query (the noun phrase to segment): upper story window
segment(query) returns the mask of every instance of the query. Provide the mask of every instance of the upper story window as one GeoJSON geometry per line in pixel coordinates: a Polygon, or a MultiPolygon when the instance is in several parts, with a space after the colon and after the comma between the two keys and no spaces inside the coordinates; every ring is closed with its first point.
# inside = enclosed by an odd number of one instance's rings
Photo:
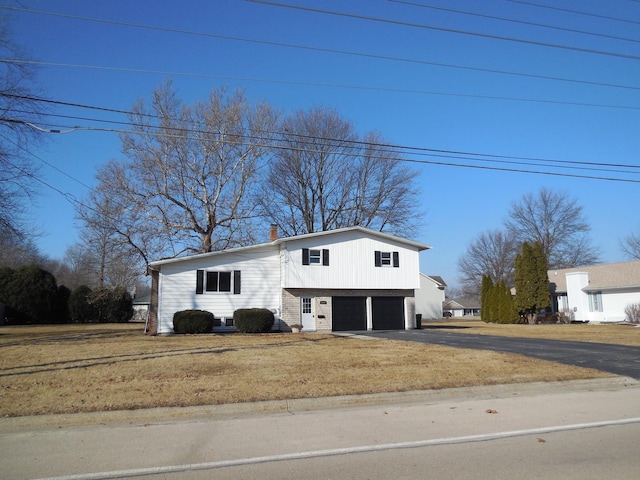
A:
{"type": "Polygon", "coordinates": [[[392,252],[375,251],[375,267],[399,267],[399,252],[396,251],[392,252]]]}
{"type": "Polygon", "coordinates": [[[196,270],[196,294],[202,294],[206,292],[216,292],[240,294],[241,290],[241,273],[239,270],[229,271],[214,271],[196,270]]]}
{"type": "Polygon", "coordinates": [[[302,248],[302,265],[318,265],[329,266],[329,249],[312,249],[302,248]]]}

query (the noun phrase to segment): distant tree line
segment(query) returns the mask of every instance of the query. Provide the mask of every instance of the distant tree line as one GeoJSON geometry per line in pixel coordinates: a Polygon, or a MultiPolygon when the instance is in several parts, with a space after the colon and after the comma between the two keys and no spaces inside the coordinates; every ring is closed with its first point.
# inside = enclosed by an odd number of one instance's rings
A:
{"type": "Polygon", "coordinates": [[[7,267],[0,268],[0,309],[3,313],[0,317],[0,324],[47,324],[70,323],[120,323],[129,321],[133,314],[131,294],[122,287],[100,287],[93,290],[85,286],[79,286],[72,291],[64,285],[58,285],[54,276],[47,271],[34,265],[29,265],[14,269],[7,267]]]}

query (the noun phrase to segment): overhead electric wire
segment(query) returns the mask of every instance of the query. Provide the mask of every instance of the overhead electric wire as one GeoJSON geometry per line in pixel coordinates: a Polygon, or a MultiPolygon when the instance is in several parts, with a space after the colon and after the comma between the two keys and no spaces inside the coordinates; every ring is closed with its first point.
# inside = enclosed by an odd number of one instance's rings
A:
{"type": "Polygon", "coordinates": [[[505,0],[509,2],[521,4],[528,5],[536,7],[548,9],[587,16],[603,19],[609,20],[640,25],[640,21],[637,21],[618,17],[614,17],[582,11],[578,10],[570,9],[537,3],[528,1],[520,0],[505,0]]]}
{"type": "Polygon", "coordinates": [[[436,10],[489,19],[526,25],[572,33],[575,33],[592,36],[636,43],[640,43],[640,39],[636,39],[625,37],[569,28],[539,23],[516,19],[472,12],[437,6],[406,0],[387,0],[390,2],[407,5],[436,10]]]}
{"type": "MultiPolygon", "coordinates": [[[[547,159],[543,158],[514,156],[440,149],[399,145],[388,143],[377,143],[374,145],[391,149],[399,149],[417,152],[430,152],[461,155],[469,155],[508,159],[512,159],[563,164],[583,165],[640,169],[640,165],[620,164],[589,162],[581,162],[573,160],[547,159]]],[[[33,101],[41,101],[54,104],[127,115],[155,119],[180,120],[170,117],[165,117],[144,112],[137,112],[83,104],[72,102],[66,102],[27,96],[19,96],[0,93],[0,96],[6,96],[27,99],[33,101]]],[[[64,118],[103,122],[132,126],[132,127],[159,128],[159,126],[138,124],[127,120],[127,122],[61,115],[46,113],[43,115],[64,118]]],[[[311,140],[317,137],[286,132],[278,132],[272,131],[263,133],[285,137],[305,138],[311,140]]],[[[169,126],[164,129],[181,132],[191,132],[203,134],[210,133],[203,130],[197,130],[169,126]]],[[[361,141],[348,141],[359,146],[369,143],[361,141]]],[[[340,140],[323,136],[322,140],[336,141],[340,140]]],[[[124,130],[117,133],[133,133],[130,131],[124,130]]],[[[65,128],[75,128],[72,126],[65,126],[65,128]]],[[[16,122],[23,122],[23,120],[16,120],[16,122]]]]}
{"type": "MultiPolygon", "coordinates": [[[[410,89],[400,89],[381,87],[371,87],[351,85],[329,84],[310,83],[281,80],[267,79],[254,79],[243,77],[242,79],[246,81],[251,81],[290,84],[325,87],[330,88],[345,88],[357,90],[366,90],[385,91],[398,93],[453,97],[460,98],[471,98],[529,103],[535,103],[570,106],[619,109],[626,110],[640,110],[640,106],[622,105],[604,104],[581,102],[575,102],[559,100],[551,100],[530,98],[472,94],[436,91],[430,91],[410,89]]],[[[220,76],[219,78],[239,79],[239,77],[232,77],[220,76]]]]}
{"type": "MultiPolygon", "coordinates": [[[[51,12],[4,6],[0,5],[0,9],[4,8],[22,12],[40,14],[93,22],[111,24],[135,28],[148,29],[197,36],[201,36],[226,40],[260,44],[272,46],[352,56],[382,60],[425,65],[495,74],[526,77],[554,81],[618,88],[640,90],[640,87],[602,82],[598,82],[560,77],[484,68],[428,61],[360,52],[309,46],[273,41],[250,39],[239,37],[192,31],[158,26],[116,21],[51,12]]],[[[119,69],[118,67],[109,67],[91,66],[90,68],[119,69]]],[[[58,64],[62,66],[83,67],[82,65],[64,64],[58,64]]],[[[123,71],[142,71],[137,69],[122,68],[123,71]]],[[[149,71],[153,73],[160,73],[164,74],[173,72],[149,71]]],[[[46,65],[47,62],[40,62],[46,65]]]]}
{"type": "Polygon", "coordinates": [[[525,39],[452,28],[442,27],[377,17],[329,10],[298,5],[289,4],[265,0],[245,0],[250,2],[277,7],[293,9],[316,13],[389,24],[417,28],[491,39],[543,47],[576,51],[584,53],[601,55],[636,60],[640,60],[640,56],[616,52],[592,49],[546,42],[525,39]]]}
{"type": "MultiPolygon", "coordinates": [[[[423,159],[409,158],[402,156],[384,157],[389,160],[412,163],[477,169],[558,176],[563,177],[635,183],[640,183],[640,179],[636,180],[628,178],[608,177],[570,173],[564,173],[548,171],[530,170],[463,163],[447,162],[423,159]]],[[[477,155],[491,156],[487,154],[473,154],[476,158],[465,157],[456,155],[447,155],[433,153],[434,149],[423,149],[432,151],[420,153],[415,151],[411,154],[431,158],[440,158],[515,165],[522,166],[532,166],[548,168],[553,166],[532,163],[503,160],[492,158],[477,158],[477,155]]],[[[52,126],[82,131],[96,131],[145,136],[162,136],[170,138],[179,138],[197,141],[198,137],[190,137],[184,134],[173,134],[112,129],[114,128],[52,125],[52,126]]],[[[300,151],[313,153],[319,151],[304,146],[302,141],[303,147],[270,143],[276,141],[271,137],[250,136],[245,137],[254,142],[256,139],[266,141],[256,145],[275,149],[300,151]]],[[[620,173],[633,174],[639,172],[634,172],[584,167],[573,167],[561,165],[554,168],[581,170],[602,171],[612,173],[620,173]]],[[[369,143],[374,146],[386,147],[390,145],[396,155],[409,155],[405,150],[420,150],[413,147],[408,147],[386,144],[369,143]]],[[[364,145],[369,144],[362,141],[355,141],[351,143],[364,145]]],[[[324,140],[335,141],[343,141],[338,139],[324,138],[324,140]]],[[[638,166],[622,165],[628,168],[638,168],[638,166]]],[[[15,120],[19,123],[28,124],[28,122],[15,120]]],[[[181,128],[179,130],[191,132],[191,130],[181,128]]]]}

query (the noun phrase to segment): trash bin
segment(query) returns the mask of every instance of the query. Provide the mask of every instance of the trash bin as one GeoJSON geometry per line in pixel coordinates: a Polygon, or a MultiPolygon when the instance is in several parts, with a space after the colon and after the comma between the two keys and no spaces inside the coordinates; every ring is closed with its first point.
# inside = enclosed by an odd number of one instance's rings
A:
{"type": "Polygon", "coordinates": [[[422,327],[422,314],[416,314],[416,329],[421,329],[422,327]]]}

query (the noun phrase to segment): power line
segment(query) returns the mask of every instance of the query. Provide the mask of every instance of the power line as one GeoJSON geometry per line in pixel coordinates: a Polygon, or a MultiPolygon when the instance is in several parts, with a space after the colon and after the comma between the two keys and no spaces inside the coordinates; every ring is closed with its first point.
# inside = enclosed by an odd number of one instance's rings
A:
{"type": "Polygon", "coordinates": [[[558,7],[551,6],[528,1],[520,0],[505,0],[514,3],[523,4],[532,6],[542,8],[565,12],[587,16],[609,20],[634,24],[640,25],[640,22],[628,19],[618,17],[614,17],[597,14],[576,10],[558,7]]]}
{"type": "Polygon", "coordinates": [[[550,25],[504,17],[497,16],[466,11],[430,5],[422,3],[405,0],[387,0],[394,3],[395,3],[442,11],[490,19],[538,27],[573,33],[581,34],[630,42],[640,43],[640,39],[635,39],[606,34],[550,25]]]}
{"type": "MultiPolygon", "coordinates": [[[[606,108],[628,110],[640,110],[640,106],[605,104],[582,102],[575,102],[559,100],[550,100],[530,98],[472,94],[437,91],[430,91],[411,89],[401,89],[381,87],[372,87],[352,85],[336,84],[299,82],[282,80],[268,79],[263,79],[220,76],[219,78],[236,79],[242,79],[245,81],[250,81],[311,86],[331,88],[346,88],[356,90],[373,91],[382,91],[409,94],[415,94],[437,96],[444,96],[460,98],[473,98],[487,100],[493,100],[556,105],[601,108],[606,108]]],[[[111,109],[104,109],[107,111],[112,111],[118,113],[124,112],[111,109]]],[[[42,99],[45,102],[56,103],[56,102],[42,99]]],[[[18,95],[13,97],[20,98],[18,95]]]]}
{"type": "MultiPolygon", "coordinates": [[[[416,147],[386,143],[376,143],[375,146],[419,152],[430,152],[444,154],[478,156],[507,159],[512,159],[562,164],[583,165],[640,169],[640,165],[618,164],[590,162],[582,162],[571,160],[550,159],[531,157],[523,157],[494,154],[416,147]]],[[[98,106],[93,106],[70,102],[65,102],[35,97],[18,96],[9,94],[0,94],[0,96],[6,96],[22,98],[34,101],[41,101],[49,103],[107,112],[113,112],[128,115],[136,115],[148,118],[163,119],[168,118],[146,113],[114,109],[98,106]]],[[[175,132],[205,134],[210,132],[181,127],[145,125],[135,123],[130,121],[126,122],[47,113],[45,116],[91,121],[157,129],[161,128],[175,132]]],[[[275,131],[263,132],[263,134],[274,135],[281,137],[288,137],[305,138],[309,140],[317,138],[309,135],[294,134],[290,132],[275,131]]],[[[89,127],[52,125],[58,127],[81,130],[89,127]]],[[[352,140],[348,142],[360,146],[370,143],[352,140]]],[[[17,123],[27,123],[22,120],[3,119],[7,121],[13,121],[17,123]]],[[[128,130],[118,130],[117,133],[134,133],[128,130]]],[[[322,140],[337,141],[338,139],[323,137],[322,140]]],[[[169,120],[179,120],[168,117],[169,120]]],[[[268,140],[273,140],[270,136],[268,140]]]]}
{"type": "Polygon", "coordinates": [[[246,0],[250,2],[271,6],[301,10],[313,13],[317,13],[344,17],[389,24],[444,32],[511,42],[551,48],[561,49],[593,54],[609,56],[634,60],[640,60],[640,56],[615,52],[578,47],[518,38],[470,31],[402,21],[364,15],[354,14],[302,6],[269,1],[267,0],[246,0]]]}
{"type": "MultiPolygon", "coordinates": [[[[388,160],[427,165],[433,165],[476,169],[485,170],[546,175],[562,177],[633,183],[640,183],[640,179],[636,180],[628,178],[598,176],[514,168],[500,167],[453,162],[438,161],[430,159],[419,159],[396,156],[384,158],[388,160]]],[[[494,159],[497,158],[516,158],[514,157],[498,156],[470,153],[466,154],[477,157],[472,158],[446,154],[442,155],[433,152],[438,152],[456,153],[452,151],[427,149],[386,144],[372,143],[371,145],[381,147],[391,147],[396,154],[410,154],[402,150],[415,150],[412,155],[459,160],[479,161],[489,163],[509,164],[523,166],[550,167],[549,165],[494,159]],[[430,153],[416,153],[421,150],[426,150],[430,153]],[[476,158],[479,156],[496,158],[476,158]]],[[[171,134],[152,132],[140,132],[100,127],[73,127],[65,126],[65,128],[88,131],[98,131],[139,135],[157,136],[159,135],[171,138],[197,139],[183,134],[171,134]]],[[[304,147],[300,147],[270,143],[275,140],[271,138],[248,136],[249,141],[262,140],[268,142],[259,144],[265,147],[284,150],[290,150],[314,153],[319,151],[304,147]]],[[[593,170],[614,173],[639,173],[634,172],[595,168],[579,167],[578,170],[593,170]]],[[[640,168],[640,166],[628,165],[619,165],[628,168],[640,168]]],[[[362,145],[368,143],[360,141],[347,142],[362,145]]],[[[337,141],[337,139],[324,138],[322,140],[337,141]]],[[[559,166],[556,168],[573,168],[569,166],[559,166]]],[[[540,160],[547,162],[551,160],[540,160]]],[[[20,121],[18,123],[28,123],[20,121]]]]}
{"type": "MultiPolygon", "coordinates": [[[[10,9],[18,11],[100,23],[111,24],[135,28],[147,29],[227,40],[319,52],[352,56],[382,60],[425,65],[479,72],[514,76],[589,85],[627,89],[640,90],[640,87],[612,83],[598,82],[560,77],[475,67],[414,59],[319,47],[238,37],[148,25],[115,21],[35,10],[4,6],[0,5],[0,8],[10,9]]],[[[82,68],[89,68],[147,73],[184,75],[189,76],[209,77],[209,75],[203,74],[172,72],[157,70],[147,70],[113,67],[91,66],[45,62],[32,62],[10,59],[0,59],[0,62],[25,63],[82,68]]],[[[233,79],[244,79],[241,77],[227,77],[233,79]]],[[[212,75],[211,78],[220,78],[220,76],[212,75]]]]}

